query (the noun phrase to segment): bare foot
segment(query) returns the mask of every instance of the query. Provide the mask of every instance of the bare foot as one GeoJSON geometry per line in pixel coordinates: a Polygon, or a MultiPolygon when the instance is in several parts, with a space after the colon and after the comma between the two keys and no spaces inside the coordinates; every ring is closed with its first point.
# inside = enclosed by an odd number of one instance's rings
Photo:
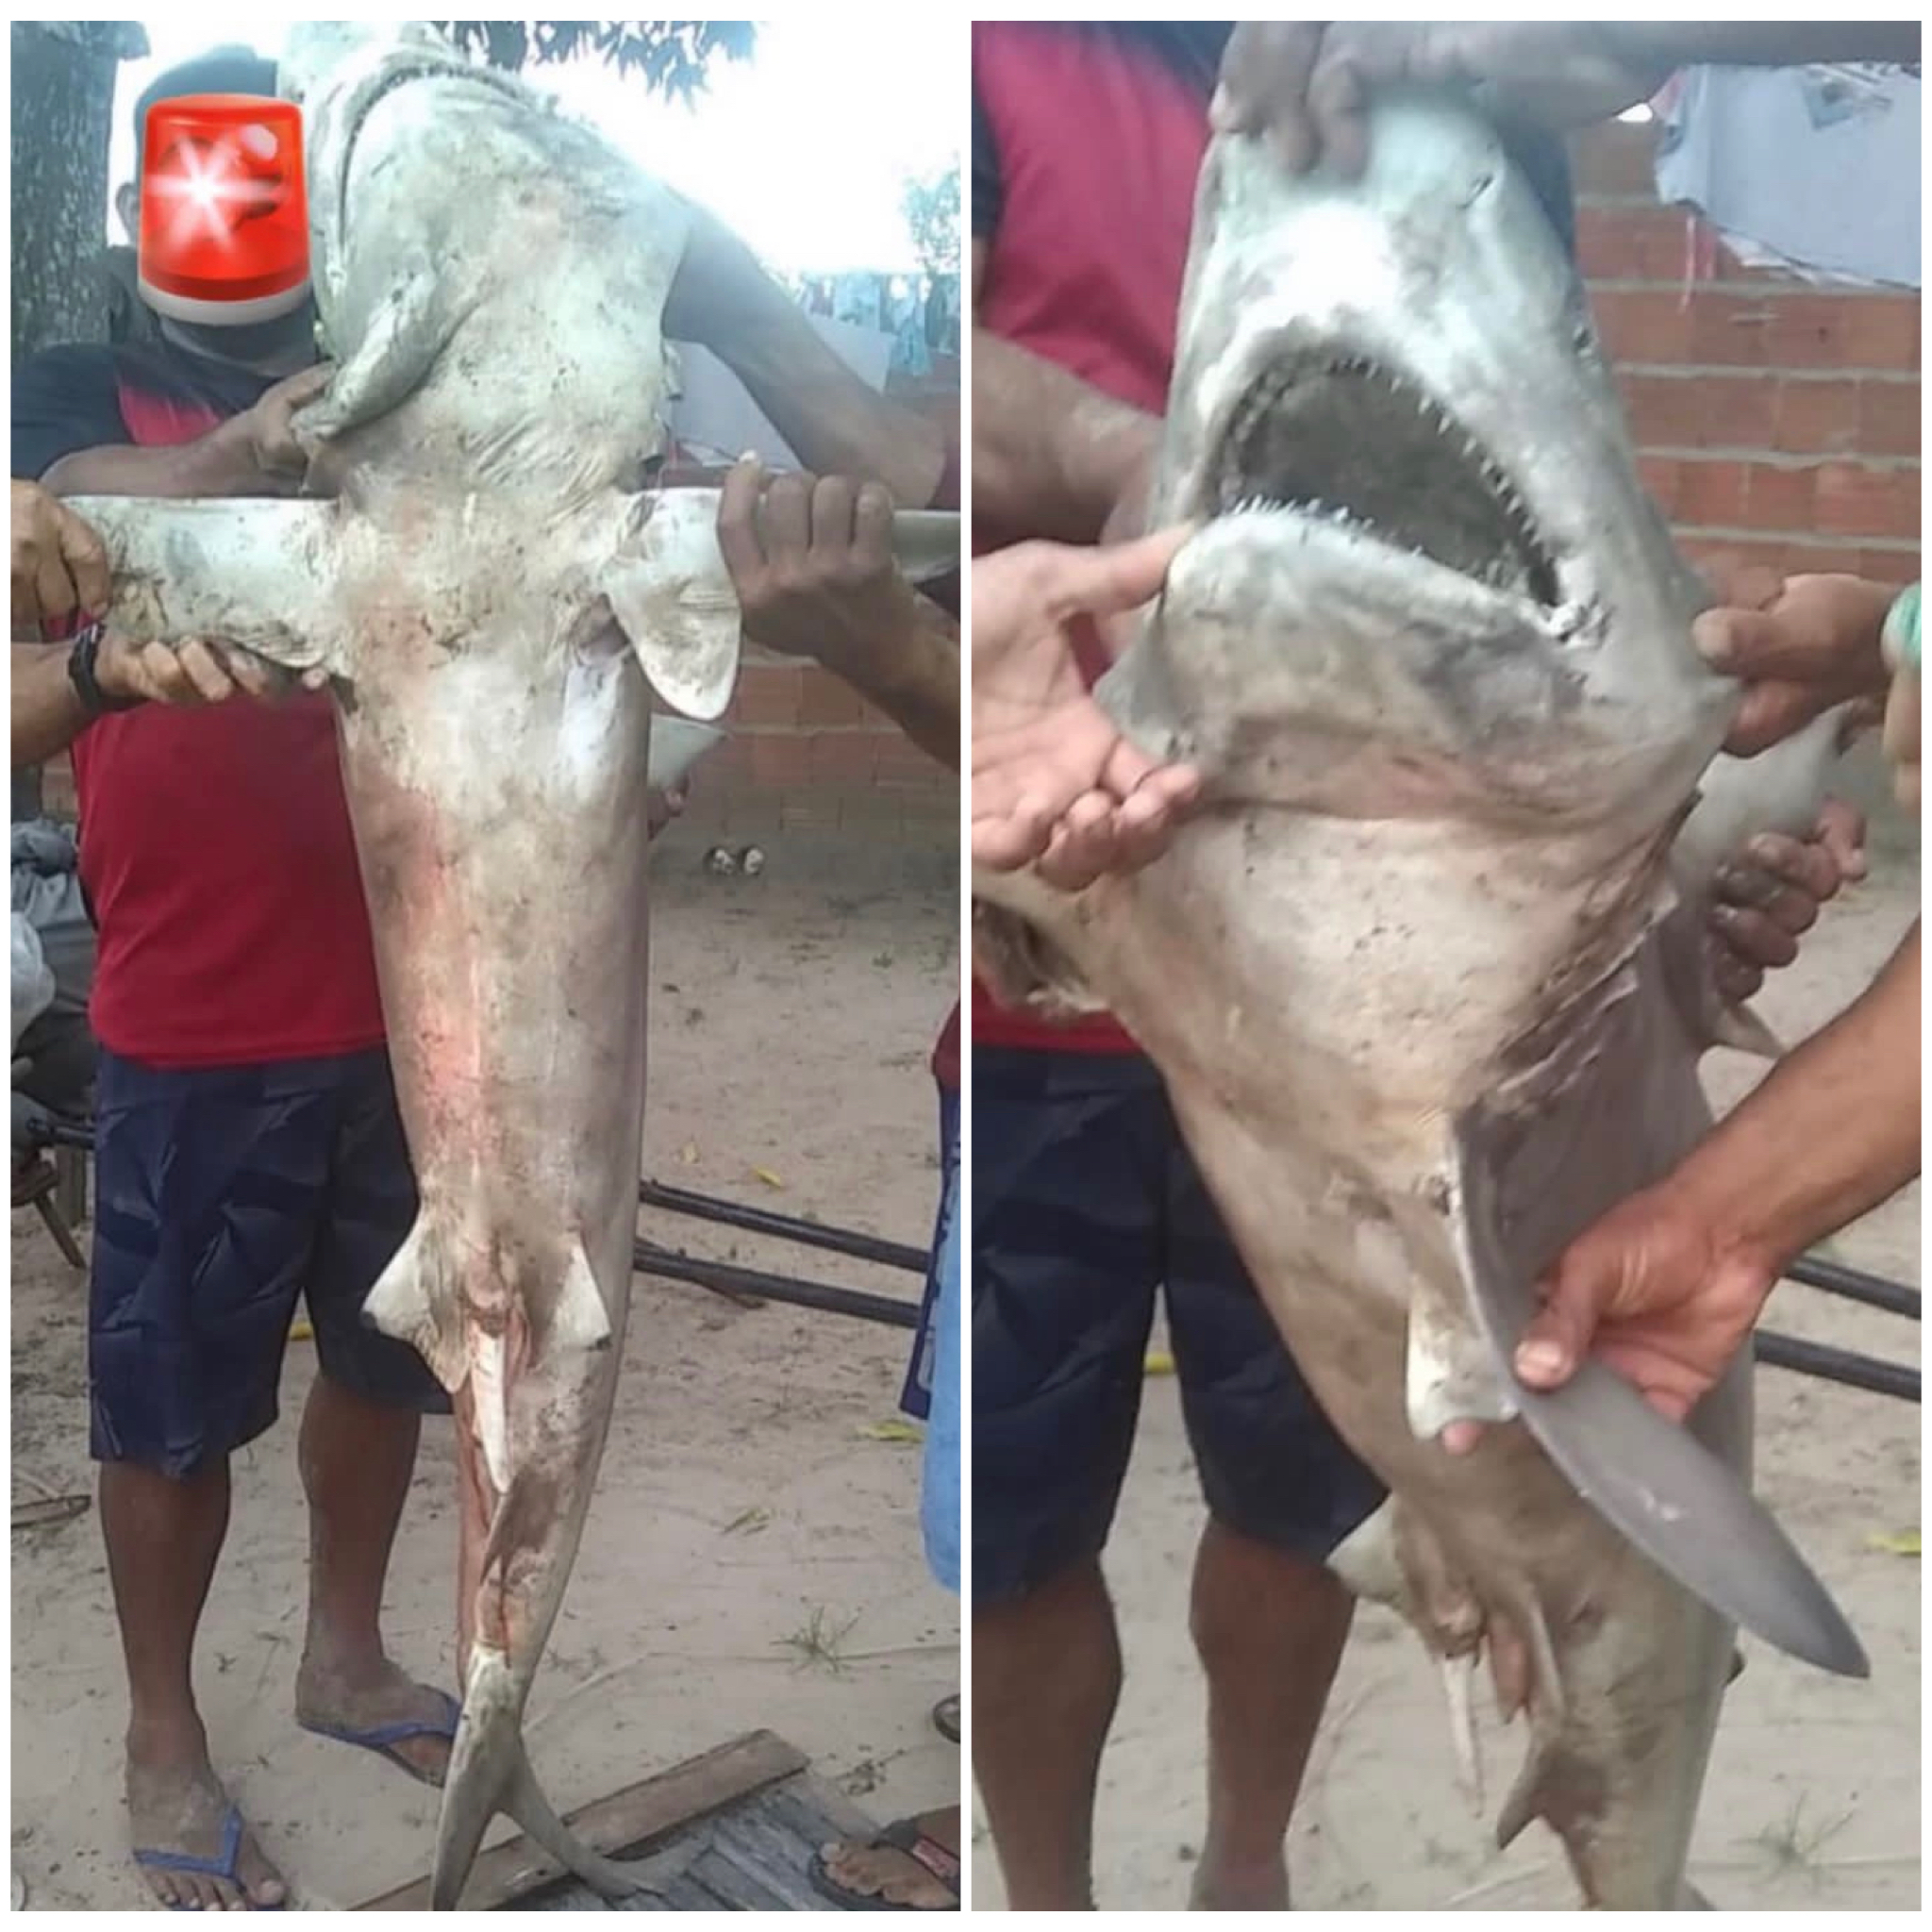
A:
{"type": "Polygon", "coordinates": [[[941,1861],[951,1860],[948,1874],[943,1879],[910,1851],[885,1844],[867,1846],[850,1840],[823,1847],[820,1857],[826,1875],[839,1887],[863,1897],[883,1899],[888,1905],[908,1909],[958,1910],[958,1850],[960,1831],[960,1808],[955,1806],[923,1814],[910,1822],[918,1833],[943,1856],[941,1861]]]}
{"type": "Polygon", "coordinates": [[[1284,1856],[1278,1854],[1251,1867],[1239,1865],[1216,1856],[1211,1847],[1204,1851],[1191,1887],[1190,1910],[1286,1910],[1290,1908],[1290,1889],[1284,1856]]]}
{"type": "Polygon", "coordinates": [[[410,1678],[401,1668],[379,1655],[370,1661],[354,1663],[325,1656],[312,1644],[298,1668],[295,1710],[298,1724],[329,1732],[367,1732],[396,1724],[418,1723],[433,1727],[422,1734],[400,1739],[385,1747],[430,1784],[440,1786],[447,1769],[453,1740],[440,1733],[448,1721],[450,1707],[446,1694],[410,1678]]]}
{"type": "MultiPolygon", "coordinates": [[[[221,1863],[226,1856],[225,1839],[234,1807],[208,1762],[203,1736],[142,1740],[130,1730],[125,1782],[132,1842],[138,1852],[221,1863]]],[[[161,1905],[169,1909],[273,1909],[286,1902],[287,1885],[236,1813],[239,1830],[227,1876],[216,1872],[182,1871],[138,1861],[140,1872],[161,1905]]]]}

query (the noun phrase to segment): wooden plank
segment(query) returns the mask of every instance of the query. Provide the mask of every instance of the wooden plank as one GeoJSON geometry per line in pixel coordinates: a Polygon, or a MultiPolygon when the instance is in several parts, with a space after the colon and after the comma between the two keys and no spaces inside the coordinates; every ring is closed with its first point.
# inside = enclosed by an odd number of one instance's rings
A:
{"type": "MultiPolygon", "coordinates": [[[[801,1772],[808,1761],[796,1748],[768,1730],[758,1730],[580,1808],[567,1820],[577,1839],[606,1856],[636,1851],[757,1790],[801,1772]]],[[[563,1874],[559,1866],[520,1834],[479,1855],[464,1892],[462,1910],[491,1909],[512,1902],[563,1874]]],[[[358,1906],[362,1910],[428,1910],[429,1880],[426,1876],[358,1906]]]]}

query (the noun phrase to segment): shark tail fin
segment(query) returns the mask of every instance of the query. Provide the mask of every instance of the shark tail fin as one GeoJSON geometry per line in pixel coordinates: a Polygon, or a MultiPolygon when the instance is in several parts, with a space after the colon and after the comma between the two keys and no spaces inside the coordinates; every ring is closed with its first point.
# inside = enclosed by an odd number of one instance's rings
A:
{"type": "Polygon", "coordinates": [[[537,1783],[524,1742],[522,1723],[525,1692],[503,1653],[478,1642],[472,1654],[464,1705],[444,1786],[431,1881],[431,1910],[455,1909],[472,1870],[486,1829],[499,1812],[509,1815],[533,1843],[607,1899],[625,1896],[644,1889],[644,1880],[585,1846],[561,1821],[537,1783]]]}

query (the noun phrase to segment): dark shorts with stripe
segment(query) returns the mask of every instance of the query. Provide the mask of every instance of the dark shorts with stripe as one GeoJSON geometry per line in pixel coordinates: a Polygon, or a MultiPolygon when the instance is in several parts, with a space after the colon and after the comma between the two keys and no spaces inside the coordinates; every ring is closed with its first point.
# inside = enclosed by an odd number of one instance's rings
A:
{"type": "Polygon", "coordinates": [[[95,1460],[130,1462],[179,1477],[255,1439],[276,1420],[282,1357],[299,1300],[305,1295],[321,1367],[335,1382],[376,1403],[427,1412],[447,1410],[448,1399],[414,1350],[364,1325],[362,1301],[411,1226],[417,1199],[385,1052],[237,1068],[164,1072],[101,1051],[97,1079],[95,1221],[90,1314],[91,1447],[95,1460]]]}
{"type": "Polygon", "coordinates": [[[1301,1379],[1203,1187],[1155,1069],[1136,1057],[979,1047],[973,1050],[972,1209],[973,1596],[983,1604],[1015,1598],[1105,1546],[1133,1443],[1157,1291],[1165,1285],[1168,1324],[1187,1430],[1210,1513],[1240,1534],[1319,1560],[1379,1505],[1382,1488],[1336,1436],[1301,1379]]]}

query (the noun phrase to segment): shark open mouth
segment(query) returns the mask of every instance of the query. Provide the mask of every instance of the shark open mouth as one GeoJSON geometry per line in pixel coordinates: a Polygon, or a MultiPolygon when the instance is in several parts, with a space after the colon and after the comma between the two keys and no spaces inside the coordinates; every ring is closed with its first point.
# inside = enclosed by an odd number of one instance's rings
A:
{"type": "Polygon", "coordinates": [[[1213,513],[1281,508],[1355,527],[1391,546],[1422,555],[1465,576],[1554,608],[1559,597],[1556,564],[1520,494],[1499,464],[1443,407],[1413,383],[1368,357],[1332,349],[1295,349],[1272,360],[1249,386],[1229,419],[1212,476],[1213,513]]]}

